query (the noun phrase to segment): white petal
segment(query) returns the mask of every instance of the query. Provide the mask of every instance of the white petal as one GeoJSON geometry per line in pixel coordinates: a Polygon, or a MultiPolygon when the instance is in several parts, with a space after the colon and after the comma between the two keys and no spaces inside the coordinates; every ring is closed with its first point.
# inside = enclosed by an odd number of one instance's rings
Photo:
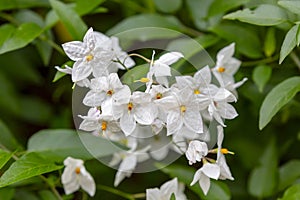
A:
{"type": "Polygon", "coordinates": [[[170,199],[171,195],[176,193],[178,187],[178,183],[177,178],[175,178],[163,184],[160,189],[162,194],[164,195],[162,196],[166,198],[164,199],[170,199]]]}
{"type": "Polygon", "coordinates": [[[68,166],[64,169],[61,179],[62,183],[65,184],[72,182],[75,182],[76,181],[76,177],[75,170],[76,166],[75,165],[73,166],[68,166]]]}
{"type": "Polygon", "coordinates": [[[211,80],[211,71],[209,67],[210,66],[206,66],[202,68],[197,72],[195,73],[194,78],[197,82],[204,86],[206,85],[206,87],[210,84],[211,80]]]}
{"type": "Polygon", "coordinates": [[[181,58],[184,57],[182,53],[178,52],[171,52],[167,53],[161,56],[157,61],[158,61],[167,65],[170,65],[176,62],[181,58]]]}
{"type": "Polygon", "coordinates": [[[93,28],[89,28],[89,29],[86,33],[83,39],[83,41],[86,45],[89,50],[91,50],[95,48],[96,41],[95,36],[95,34],[93,32],[93,28]]]}
{"type": "Polygon", "coordinates": [[[82,121],[79,127],[80,130],[89,131],[94,131],[98,129],[99,125],[98,121],[96,120],[90,120],[86,119],[82,121]]]}
{"type": "Polygon", "coordinates": [[[121,116],[120,121],[120,126],[122,130],[126,136],[130,135],[134,130],[136,126],[136,121],[135,121],[133,113],[123,112],[125,113],[121,116]]]}
{"type": "Polygon", "coordinates": [[[160,200],[161,198],[161,193],[159,189],[157,188],[153,188],[149,189],[146,189],[146,200],[160,200]]]}
{"type": "Polygon", "coordinates": [[[183,115],[183,120],[186,127],[192,131],[198,133],[203,133],[203,124],[202,119],[200,113],[197,109],[191,110],[195,107],[188,107],[186,111],[183,115]]]}
{"type": "Polygon", "coordinates": [[[75,82],[80,81],[86,78],[91,74],[92,70],[91,66],[89,65],[84,61],[82,60],[78,60],[80,61],[75,62],[73,66],[72,75],[72,81],[75,82]]]}
{"type": "Polygon", "coordinates": [[[177,85],[178,83],[179,88],[183,88],[188,87],[192,89],[196,87],[194,80],[191,76],[176,76],[175,78],[176,80],[177,85]]]}
{"type": "Polygon", "coordinates": [[[64,165],[66,166],[70,165],[75,166],[79,166],[83,165],[84,161],[83,163],[83,160],[79,159],[76,159],[71,157],[67,157],[64,161],[64,165]]]}
{"type": "Polygon", "coordinates": [[[218,52],[217,56],[217,60],[218,60],[226,61],[233,56],[235,49],[235,43],[231,43],[231,44],[225,47],[218,52]]]}
{"type": "Polygon", "coordinates": [[[106,98],[106,94],[103,92],[96,92],[92,90],[90,90],[86,95],[83,100],[83,104],[87,106],[94,107],[96,107],[101,106],[101,105],[105,99],[106,98]]]}
{"type": "Polygon", "coordinates": [[[194,185],[198,180],[199,182],[199,180],[201,176],[202,172],[201,168],[197,170],[194,175],[192,183],[190,184],[191,186],[194,185]]]}
{"type": "Polygon", "coordinates": [[[78,190],[79,190],[80,186],[79,182],[75,179],[74,181],[64,184],[63,183],[64,190],[66,195],[70,194],[78,190]]]}
{"type": "Polygon", "coordinates": [[[219,114],[220,112],[221,117],[225,118],[226,119],[233,119],[238,116],[238,114],[233,106],[227,103],[222,103],[222,105],[220,105],[219,114]]]}
{"type": "Polygon", "coordinates": [[[80,184],[81,188],[87,192],[90,196],[94,196],[95,195],[96,187],[95,182],[93,178],[90,174],[89,172],[85,171],[84,176],[83,173],[80,177],[80,184]]]}
{"type": "Polygon", "coordinates": [[[171,111],[170,111],[167,117],[167,136],[177,133],[182,127],[183,123],[179,112],[171,111]]]}
{"type": "Polygon", "coordinates": [[[155,77],[164,76],[171,76],[171,71],[170,66],[167,65],[163,63],[161,63],[157,61],[155,61],[154,65],[152,69],[153,69],[154,75],[155,77]]]}
{"type": "Polygon", "coordinates": [[[216,179],[217,180],[219,178],[220,174],[220,167],[216,164],[207,163],[203,165],[201,169],[203,173],[204,174],[210,178],[216,179]]]}
{"type": "Polygon", "coordinates": [[[157,111],[156,107],[153,104],[149,103],[151,104],[146,104],[140,105],[135,108],[134,115],[135,120],[142,125],[148,125],[152,124],[154,120],[157,116],[157,111]]]}
{"type": "Polygon", "coordinates": [[[114,185],[114,187],[117,187],[120,183],[126,176],[128,177],[131,175],[126,172],[118,171],[115,176],[114,185]]]}
{"type": "Polygon", "coordinates": [[[234,179],[232,176],[230,169],[227,164],[225,158],[226,157],[222,154],[221,154],[217,161],[217,163],[220,167],[220,176],[219,178],[223,180],[227,179],[231,180],[235,180],[234,179]]]}
{"type": "Polygon", "coordinates": [[[56,69],[61,72],[68,74],[72,74],[72,68],[66,65],[65,64],[65,68],[60,68],[59,66],[55,66],[56,69]]]}
{"type": "Polygon", "coordinates": [[[203,174],[202,173],[199,181],[199,184],[204,194],[207,195],[208,192],[210,187],[210,178],[206,176],[203,174]]]}
{"type": "Polygon", "coordinates": [[[125,84],[122,88],[115,92],[112,97],[114,101],[114,103],[119,104],[125,104],[129,103],[131,94],[130,88],[126,85],[125,84]]]}
{"type": "Polygon", "coordinates": [[[122,88],[123,86],[123,85],[120,80],[118,74],[114,73],[111,73],[108,78],[109,84],[114,90],[117,89],[122,88]]]}
{"type": "Polygon", "coordinates": [[[73,41],[71,42],[70,42],[62,44],[62,46],[64,50],[68,57],[74,61],[77,61],[85,57],[85,56],[88,52],[88,50],[86,46],[83,42],[77,41],[73,41]]]}
{"type": "Polygon", "coordinates": [[[163,76],[157,76],[156,78],[156,82],[163,86],[167,87],[168,89],[169,85],[169,82],[167,77],[163,76]]]}
{"type": "Polygon", "coordinates": [[[217,126],[217,128],[218,132],[217,130],[218,134],[217,144],[220,148],[221,146],[224,138],[224,134],[223,127],[221,126],[217,126]]]}

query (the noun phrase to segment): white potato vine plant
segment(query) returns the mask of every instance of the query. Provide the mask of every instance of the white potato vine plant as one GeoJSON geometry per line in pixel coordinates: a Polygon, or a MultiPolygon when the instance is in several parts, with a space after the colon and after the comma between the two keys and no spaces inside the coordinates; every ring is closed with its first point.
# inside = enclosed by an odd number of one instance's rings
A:
{"type": "MultiPolygon", "coordinates": [[[[205,195],[209,192],[210,184],[210,179],[221,180],[227,179],[234,180],[226,161],[225,154],[234,154],[221,146],[224,136],[225,119],[233,119],[239,115],[231,103],[237,102],[237,95],[236,88],[242,85],[247,79],[245,78],[239,82],[235,82],[234,75],[240,66],[241,62],[233,57],[235,45],[231,44],[218,52],[215,66],[206,66],[197,71],[193,76],[185,75],[175,77],[175,82],[171,83],[169,77],[172,76],[170,65],[185,57],[181,52],[168,52],[156,59],[154,50],[151,60],[140,55],[149,65],[149,70],[146,76],[137,81],[141,82],[146,85],[144,91],[131,91],[128,85],[122,83],[117,73],[119,69],[128,70],[135,66],[135,61],[130,57],[137,54],[128,54],[122,50],[116,37],[109,37],[90,28],[84,36],[83,41],[74,41],[63,44],[63,48],[68,57],[75,62],[73,67],[65,66],[64,68],[56,67],[60,71],[71,75],[74,86],[85,87],[89,90],[81,102],[90,109],[85,116],[79,115],[82,120],[79,129],[90,132],[95,135],[109,139],[127,146],[128,150],[115,153],[110,163],[111,166],[119,165],[114,184],[116,188],[124,178],[130,177],[139,163],[145,161],[151,157],[156,160],[162,160],[168,155],[168,151],[172,150],[186,156],[189,166],[201,161],[201,167],[197,170],[191,183],[192,186],[198,182],[205,195]],[[217,130],[217,148],[209,148],[210,135],[208,125],[214,120],[218,123],[217,130]],[[150,132],[156,139],[144,145],[142,137],[150,132]],[[157,141],[167,145],[158,152],[154,151],[157,141]]],[[[95,194],[95,182],[90,174],[84,168],[82,160],[69,157],[64,162],[66,167],[62,176],[62,182],[67,195],[81,188],[86,191],[92,196],[95,194]]],[[[162,185],[160,189],[156,188],[147,189],[146,194],[147,200],[153,200],[174,198],[181,200],[187,199],[184,193],[184,185],[175,178],[162,185]]]]}

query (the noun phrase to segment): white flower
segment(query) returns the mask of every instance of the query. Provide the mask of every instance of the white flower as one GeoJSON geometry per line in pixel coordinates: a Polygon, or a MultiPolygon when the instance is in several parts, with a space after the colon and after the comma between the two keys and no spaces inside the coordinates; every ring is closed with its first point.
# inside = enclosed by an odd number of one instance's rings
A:
{"type": "Polygon", "coordinates": [[[203,191],[203,192],[205,195],[207,194],[210,187],[210,178],[217,180],[219,178],[220,174],[220,169],[219,165],[206,162],[203,165],[200,169],[198,169],[194,175],[194,177],[192,183],[190,184],[191,186],[195,184],[198,180],[200,186],[203,191]]]}
{"type": "Polygon", "coordinates": [[[136,126],[136,122],[137,122],[142,125],[151,125],[154,121],[154,120],[157,116],[157,110],[156,106],[152,103],[150,94],[137,91],[132,94],[133,95],[126,100],[123,104],[117,105],[117,104],[113,106],[113,115],[115,119],[120,119],[120,126],[122,130],[125,134],[127,136],[131,134],[134,130],[136,126]]]}
{"type": "Polygon", "coordinates": [[[92,28],[90,28],[85,35],[82,42],[78,41],[74,41],[66,43],[62,45],[65,52],[69,58],[75,61],[72,71],[72,81],[77,82],[87,78],[92,72],[94,77],[97,77],[108,74],[107,68],[112,61],[113,54],[111,50],[111,43],[106,40],[103,35],[95,34],[92,28]],[[99,39],[97,38],[102,37],[99,39]]]}
{"type": "Polygon", "coordinates": [[[190,142],[187,150],[185,154],[188,160],[189,160],[189,164],[191,165],[197,162],[197,161],[200,162],[202,158],[208,154],[208,148],[206,143],[196,140],[194,140],[190,142]]]}
{"type": "Polygon", "coordinates": [[[150,148],[150,146],[146,146],[146,147],[140,150],[136,150],[132,149],[126,152],[124,152],[114,153],[114,155],[110,163],[108,165],[113,166],[121,162],[118,171],[115,176],[114,185],[116,187],[119,185],[122,180],[126,177],[130,177],[136,166],[138,162],[142,162],[150,158],[147,152],[150,148]]]}
{"type": "Polygon", "coordinates": [[[203,133],[203,128],[202,119],[199,111],[198,104],[192,92],[187,88],[176,91],[174,89],[173,95],[168,96],[161,99],[155,100],[155,103],[160,107],[166,111],[167,115],[167,119],[166,123],[167,129],[167,135],[177,134],[183,127],[183,126],[187,127],[190,131],[198,133],[203,133]]]}
{"type": "Polygon", "coordinates": [[[161,189],[155,188],[151,188],[146,190],[146,200],[170,200],[170,199],[173,193],[175,195],[175,199],[178,200],[185,200],[187,199],[184,193],[184,186],[181,185],[183,184],[179,184],[177,178],[175,178],[163,184],[160,188],[161,189]]]}
{"type": "Polygon", "coordinates": [[[235,82],[233,76],[239,68],[241,63],[242,62],[237,59],[233,57],[232,57],[234,53],[235,48],[235,44],[233,43],[219,51],[217,55],[217,60],[216,65],[212,70],[213,73],[216,78],[222,87],[224,87],[229,83],[233,84],[235,82]]]}
{"type": "Polygon", "coordinates": [[[90,174],[85,168],[83,164],[84,163],[83,161],[79,159],[75,159],[71,157],[69,157],[64,160],[64,165],[66,166],[63,172],[61,180],[64,187],[65,192],[67,195],[79,190],[80,187],[85,191],[91,196],[94,196],[96,190],[95,183],[93,178],[90,174]]]}
{"type": "Polygon", "coordinates": [[[115,103],[120,104],[121,104],[127,101],[129,96],[130,96],[131,92],[128,86],[122,84],[117,74],[116,73],[112,73],[107,76],[100,77],[92,79],[90,87],[91,89],[86,95],[84,99],[83,98],[83,103],[88,106],[102,106],[102,104],[107,100],[112,102],[105,102],[109,104],[115,103]]]}

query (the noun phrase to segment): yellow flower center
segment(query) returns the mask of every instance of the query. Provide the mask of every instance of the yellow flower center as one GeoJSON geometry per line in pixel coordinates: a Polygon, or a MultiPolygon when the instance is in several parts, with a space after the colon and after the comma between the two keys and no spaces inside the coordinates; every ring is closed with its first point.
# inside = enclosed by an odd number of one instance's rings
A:
{"type": "Polygon", "coordinates": [[[195,95],[200,94],[200,92],[197,88],[195,91],[194,89],[194,94],[197,94],[195,95]]]}
{"type": "Polygon", "coordinates": [[[162,98],[162,94],[161,93],[157,93],[156,98],[157,99],[161,99],[162,98]]]}
{"type": "Polygon", "coordinates": [[[102,131],[105,131],[107,128],[107,122],[106,121],[102,121],[101,127],[102,131]]]}
{"type": "Polygon", "coordinates": [[[223,73],[225,70],[225,68],[223,67],[219,67],[218,70],[218,72],[223,73]]]}
{"type": "Polygon", "coordinates": [[[90,54],[91,55],[87,55],[86,57],[86,61],[88,61],[88,62],[92,60],[94,56],[90,54]]]}
{"type": "Polygon", "coordinates": [[[232,152],[225,148],[222,148],[221,151],[222,154],[230,154],[234,155],[234,152],[232,152]]]}
{"type": "Polygon", "coordinates": [[[112,90],[108,90],[107,93],[108,96],[110,96],[115,92],[112,90]]]}
{"type": "Polygon", "coordinates": [[[130,102],[129,101],[127,108],[128,106],[128,111],[131,111],[133,108],[133,104],[130,102]]]}
{"type": "Polygon", "coordinates": [[[76,167],[75,169],[75,173],[78,174],[80,173],[80,167],[76,167]]]}
{"type": "Polygon", "coordinates": [[[186,107],[183,105],[181,105],[180,108],[181,113],[185,113],[186,111],[186,107]]]}

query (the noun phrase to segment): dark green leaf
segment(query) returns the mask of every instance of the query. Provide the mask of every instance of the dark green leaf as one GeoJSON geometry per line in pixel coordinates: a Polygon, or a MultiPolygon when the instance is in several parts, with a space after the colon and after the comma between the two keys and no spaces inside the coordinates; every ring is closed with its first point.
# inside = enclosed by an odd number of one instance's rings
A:
{"type": "Polygon", "coordinates": [[[154,0],[154,2],[158,10],[159,10],[166,13],[171,13],[176,11],[180,8],[182,4],[182,0],[162,0],[164,1],[158,0],[154,0]]]}
{"type": "Polygon", "coordinates": [[[297,44],[297,36],[299,29],[299,24],[296,24],[290,29],[286,35],[282,45],[281,48],[280,54],[280,58],[279,63],[281,64],[286,57],[294,48],[297,44]]]}
{"type": "Polygon", "coordinates": [[[43,200],[57,200],[57,198],[51,191],[47,190],[43,190],[39,192],[40,199],[43,200]]]}
{"type": "Polygon", "coordinates": [[[18,148],[20,148],[20,146],[13,135],[8,128],[3,122],[4,121],[0,120],[0,144],[6,148],[13,151],[18,148]]]}
{"type": "Polygon", "coordinates": [[[264,100],[260,109],[259,122],[259,126],[260,130],[264,128],[271,120],[274,115],[285,105],[300,91],[300,77],[292,77],[288,79],[287,79],[276,86],[270,91],[264,100]]]}
{"type": "Polygon", "coordinates": [[[149,70],[149,64],[144,64],[135,67],[126,72],[121,78],[121,79],[123,83],[128,85],[131,89],[132,90],[134,90],[141,87],[146,84],[137,81],[146,76],[149,70]]]}
{"type": "Polygon", "coordinates": [[[298,1],[288,0],[286,1],[278,1],[278,4],[291,12],[295,13],[296,14],[300,15],[300,2],[298,1]]]}
{"type": "Polygon", "coordinates": [[[23,8],[40,7],[49,7],[49,2],[46,0],[1,0],[0,3],[0,11],[2,10],[19,9],[23,8]]]}
{"type": "Polygon", "coordinates": [[[248,2],[250,0],[225,0],[227,1],[219,0],[214,0],[214,1],[211,5],[208,12],[208,16],[214,16],[214,15],[226,13],[228,11],[232,9],[240,6],[248,2]]]}
{"type": "Polygon", "coordinates": [[[295,184],[297,185],[294,185],[288,188],[284,193],[283,197],[279,199],[282,200],[296,200],[300,199],[300,184],[295,184]]]}
{"type": "Polygon", "coordinates": [[[252,78],[254,82],[258,88],[261,93],[262,93],[265,85],[269,80],[271,76],[272,72],[272,68],[270,66],[264,65],[260,65],[256,67],[255,68],[253,71],[252,78]]]}
{"type": "Polygon", "coordinates": [[[235,42],[236,44],[236,50],[245,55],[251,58],[260,58],[262,55],[261,48],[261,44],[257,34],[251,29],[231,23],[224,23],[212,28],[211,31],[215,33],[220,37],[225,39],[230,42],[235,42]]]}
{"type": "Polygon", "coordinates": [[[280,192],[282,190],[294,183],[300,176],[300,170],[299,172],[300,166],[300,160],[291,160],[279,168],[279,186],[278,188],[280,192]]]}
{"type": "Polygon", "coordinates": [[[263,26],[271,26],[280,24],[286,21],[287,20],[286,13],[279,7],[272,5],[266,4],[265,4],[258,6],[255,10],[251,10],[247,8],[246,9],[237,11],[224,16],[224,19],[228,19],[233,20],[237,19],[237,20],[248,23],[263,26]]]}
{"type": "Polygon", "coordinates": [[[72,36],[74,40],[82,40],[82,39],[84,35],[87,30],[87,26],[86,25],[77,13],[71,8],[65,4],[59,1],[55,0],[50,0],[51,5],[55,12],[67,29],[72,36]]]}
{"type": "Polygon", "coordinates": [[[220,199],[224,200],[232,198],[231,197],[230,191],[226,184],[225,184],[220,181],[211,180],[211,185],[210,190],[209,190],[207,195],[205,196],[202,191],[198,183],[193,186],[189,186],[192,181],[195,171],[193,168],[177,165],[173,165],[165,167],[158,163],[157,167],[162,171],[170,176],[174,178],[177,177],[179,181],[184,183],[188,188],[194,192],[202,199],[208,199],[206,200],[213,199],[220,199]]]}
{"type": "Polygon", "coordinates": [[[15,197],[19,198],[17,199],[28,200],[40,200],[34,192],[28,191],[28,189],[24,188],[26,189],[21,188],[20,190],[19,187],[16,191],[15,197]]]}
{"type": "Polygon", "coordinates": [[[76,4],[75,9],[76,11],[80,16],[91,12],[92,11],[105,1],[106,0],[88,0],[90,1],[82,0],[76,0],[76,4]]]}
{"type": "Polygon", "coordinates": [[[10,187],[5,187],[7,188],[1,188],[0,191],[0,197],[4,200],[12,200],[14,196],[15,192],[15,189],[10,187]]]}
{"type": "Polygon", "coordinates": [[[259,166],[258,166],[251,172],[250,177],[248,180],[248,190],[250,194],[256,197],[260,198],[267,197],[273,195],[276,189],[278,181],[277,157],[276,144],[275,139],[271,139],[265,150],[261,156],[259,166]]]}
{"type": "Polygon", "coordinates": [[[25,46],[31,42],[42,33],[42,30],[37,24],[33,23],[25,23],[20,26],[17,29],[14,33],[10,38],[6,40],[0,48],[0,54],[2,54],[11,51],[21,48],[25,46]]]}
{"type": "Polygon", "coordinates": [[[264,46],[264,52],[267,57],[270,57],[275,52],[276,48],[276,41],[275,32],[275,28],[271,27],[270,27],[267,32],[265,39],[264,46]]]}
{"type": "Polygon", "coordinates": [[[13,154],[14,153],[10,153],[1,149],[0,150],[0,169],[9,161],[13,154]]]}
{"type": "Polygon", "coordinates": [[[95,157],[101,157],[113,154],[115,152],[122,150],[114,144],[108,140],[98,137],[92,135],[87,133],[78,133],[72,130],[42,130],[33,135],[29,140],[28,145],[28,151],[33,152],[40,152],[46,155],[51,159],[58,161],[62,161],[64,159],[68,156],[84,159],[91,159],[95,157]]]}
{"type": "Polygon", "coordinates": [[[59,166],[53,163],[46,158],[39,155],[40,154],[34,153],[28,153],[23,156],[18,160],[13,163],[8,170],[4,172],[0,179],[0,187],[8,186],[9,185],[22,180],[39,175],[57,170],[62,168],[64,166],[59,166]]]}

